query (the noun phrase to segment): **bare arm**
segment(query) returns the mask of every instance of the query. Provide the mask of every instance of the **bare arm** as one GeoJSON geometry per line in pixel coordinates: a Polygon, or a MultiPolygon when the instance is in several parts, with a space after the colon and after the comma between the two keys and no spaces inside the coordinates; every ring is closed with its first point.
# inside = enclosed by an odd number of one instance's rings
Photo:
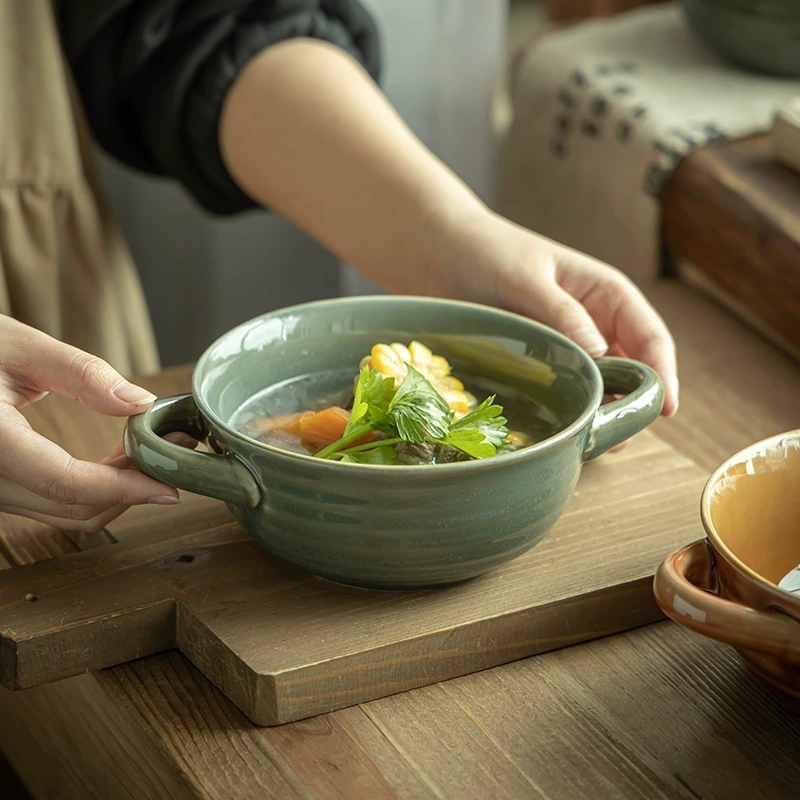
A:
{"type": "Polygon", "coordinates": [[[231,89],[224,107],[220,133],[222,152],[233,177],[250,196],[285,216],[377,283],[393,291],[440,293],[443,288],[436,279],[445,229],[465,214],[478,214],[480,203],[470,190],[420,143],[362,68],[338,49],[325,43],[300,39],[287,42],[266,50],[250,62],[231,89]],[[409,264],[419,264],[426,269],[408,270],[409,264]],[[419,278],[432,282],[420,287],[419,278]]]}
{"type": "Polygon", "coordinates": [[[260,52],[241,72],[226,97],[220,125],[220,146],[230,173],[247,194],[291,220],[356,269],[389,291],[457,297],[504,307],[534,317],[569,335],[595,357],[610,349],[650,363],[664,379],[666,394],[664,414],[676,410],[678,389],[673,342],[661,319],[629,280],[612,268],[515,225],[488,210],[460,179],[426,149],[403,122],[373,82],[352,58],[326,43],[297,38],[260,52]]]}

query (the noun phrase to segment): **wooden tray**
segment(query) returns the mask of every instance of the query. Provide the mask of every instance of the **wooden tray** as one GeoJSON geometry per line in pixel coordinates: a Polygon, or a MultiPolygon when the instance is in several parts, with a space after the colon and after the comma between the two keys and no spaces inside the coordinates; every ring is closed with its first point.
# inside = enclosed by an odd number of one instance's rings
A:
{"type": "Polygon", "coordinates": [[[253,721],[264,726],[278,724],[391,694],[650,622],[662,617],[651,595],[652,574],[664,555],[701,535],[697,508],[706,473],[647,431],[622,450],[587,465],[565,515],[537,548],[492,573],[452,588],[412,592],[382,592],[353,589],[325,582],[269,555],[252,542],[220,502],[187,495],[182,506],[133,508],[109,527],[113,538],[85,551],[0,572],[0,683],[9,688],[25,688],[177,647],[253,721]]]}

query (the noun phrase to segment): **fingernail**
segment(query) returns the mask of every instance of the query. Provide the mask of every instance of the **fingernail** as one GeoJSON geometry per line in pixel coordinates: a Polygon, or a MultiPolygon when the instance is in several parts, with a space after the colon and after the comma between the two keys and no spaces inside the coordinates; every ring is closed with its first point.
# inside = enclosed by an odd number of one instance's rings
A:
{"type": "Polygon", "coordinates": [[[172,505],[181,503],[181,499],[177,497],[165,495],[160,496],[153,496],[148,499],[148,503],[152,504],[167,505],[172,505]]]}
{"type": "Polygon", "coordinates": [[[141,387],[126,381],[124,381],[113,390],[113,394],[122,401],[138,407],[150,404],[157,399],[156,395],[141,387]]]}
{"type": "Polygon", "coordinates": [[[98,463],[108,466],[117,467],[124,464],[126,465],[130,463],[127,454],[123,454],[113,457],[109,456],[98,463]]]}
{"type": "Polygon", "coordinates": [[[608,349],[608,343],[594,331],[589,329],[582,329],[575,332],[573,335],[574,340],[583,347],[590,356],[594,358],[604,355],[608,349]]]}
{"type": "Polygon", "coordinates": [[[679,382],[677,378],[673,378],[670,382],[671,386],[670,385],[671,392],[674,398],[674,404],[671,412],[669,416],[671,417],[675,415],[679,408],[679,382]]]}

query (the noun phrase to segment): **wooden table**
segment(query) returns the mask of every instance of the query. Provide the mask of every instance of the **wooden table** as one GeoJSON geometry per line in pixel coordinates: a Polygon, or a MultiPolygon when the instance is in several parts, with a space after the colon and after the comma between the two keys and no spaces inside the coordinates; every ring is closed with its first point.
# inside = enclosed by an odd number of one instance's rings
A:
{"type": "MultiPolygon", "coordinates": [[[[349,800],[396,798],[518,800],[522,798],[683,798],[769,800],[796,798],[800,784],[800,715],[749,674],[729,647],[700,638],[668,621],[280,727],[256,728],[179,654],[165,654],[19,693],[0,690],[0,745],[36,799],[105,798],[116,800],[345,798],[349,800]]],[[[766,435],[800,426],[800,368],[701,293],[674,281],[645,287],[675,332],[681,357],[682,407],[677,417],[655,423],[655,432],[709,471],[735,450],[766,435]]],[[[64,536],[17,518],[6,518],[0,527],[0,551],[11,565],[69,552],[74,546],[64,536]]],[[[69,423],[47,400],[31,412],[37,426],[66,438],[78,456],[97,455],[96,417],[79,409],[69,423]]],[[[146,383],[161,395],[187,387],[190,370],[177,368],[146,383]]]]}

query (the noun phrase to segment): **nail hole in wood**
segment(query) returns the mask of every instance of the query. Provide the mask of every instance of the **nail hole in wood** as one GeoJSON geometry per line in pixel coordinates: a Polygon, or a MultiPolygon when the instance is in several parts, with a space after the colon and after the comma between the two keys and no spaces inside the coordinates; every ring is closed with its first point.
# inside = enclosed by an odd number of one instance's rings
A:
{"type": "Polygon", "coordinates": [[[183,554],[178,557],[177,561],[184,563],[189,563],[194,562],[195,556],[191,554],[183,554]]]}
{"type": "Polygon", "coordinates": [[[33,602],[39,600],[40,598],[39,594],[35,593],[26,593],[23,597],[24,601],[33,602]]]}

